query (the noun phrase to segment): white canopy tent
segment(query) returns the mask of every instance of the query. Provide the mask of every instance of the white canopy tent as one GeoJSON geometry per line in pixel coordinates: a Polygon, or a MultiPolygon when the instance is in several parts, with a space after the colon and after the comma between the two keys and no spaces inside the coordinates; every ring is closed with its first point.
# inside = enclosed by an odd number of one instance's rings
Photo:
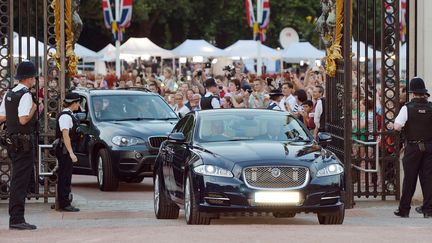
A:
{"type": "Polygon", "coordinates": [[[314,60],[323,58],[325,56],[325,52],[318,49],[314,47],[311,43],[307,42],[297,42],[299,43],[294,43],[288,47],[289,48],[283,50],[281,55],[284,60],[288,62],[295,63],[305,60],[314,61],[314,60]]]}
{"type": "Polygon", "coordinates": [[[136,57],[141,56],[159,56],[165,58],[170,58],[174,57],[173,53],[170,51],[162,48],[153,43],[150,39],[146,38],[129,38],[120,48],[120,53],[122,54],[126,54],[136,56],[136,57]]]}
{"type": "MultiPolygon", "coordinates": [[[[252,40],[239,40],[232,45],[224,49],[224,56],[229,57],[252,58],[257,58],[259,57],[259,53],[258,48],[259,42],[252,40]]],[[[262,44],[261,45],[261,57],[263,58],[278,59],[280,58],[280,54],[278,51],[271,48],[262,44]]]]}
{"type": "MultiPolygon", "coordinates": [[[[353,58],[358,58],[356,57],[360,56],[360,59],[365,58],[366,54],[366,47],[365,43],[360,41],[359,43],[360,49],[360,55],[357,54],[357,43],[353,38],[352,43],[352,52],[354,53],[353,58]]],[[[368,46],[367,49],[367,54],[369,59],[372,59],[373,57],[374,49],[368,46]]],[[[377,50],[375,50],[376,57],[377,59],[381,59],[381,52],[377,50]]]]}
{"type": "MultiPolygon", "coordinates": [[[[36,49],[38,49],[38,53],[37,53],[39,57],[43,57],[44,55],[44,50],[45,46],[44,43],[37,40],[33,37],[32,36],[28,38],[24,36],[20,37],[21,39],[21,53],[20,50],[19,41],[19,37],[14,35],[13,46],[13,53],[14,57],[18,57],[21,55],[22,58],[27,58],[28,53],[30,53],[30,57],[35,57],[36,55],[36,49]],[[29,42],[29,47],[28,44],[28,40],[29,42]]],[[[55,50],[51,49],[51,52],[55,53],[55,50]]]]}
{"type": "Polygon", "coordinates": [[[86,60],[87,61],[93,61],[99,58],[99,55],[95,52],[77,43],[76,43],[74,47],[75,49],[75,53],[78,57],[86,60]]]}
{"type": "Polygon", "coordinates": [[[115,46],[110,43],[111,44],[109,44],[99,51],[97,53],[101,60],[110,62],[115,61],[116,55],[115,57],[116,53],[115,54],[116,49],[115,46]]]}
{"type": "Polygon", "coordinates": [[[206,41],[204,40],[193,40],[187,39],[180,45],[171,51],[178,57],[192,57],[196,56],[209,57],[217,57],[222,56],[224,55],[223,50],[216,47],[215,47],[206,41]]]}

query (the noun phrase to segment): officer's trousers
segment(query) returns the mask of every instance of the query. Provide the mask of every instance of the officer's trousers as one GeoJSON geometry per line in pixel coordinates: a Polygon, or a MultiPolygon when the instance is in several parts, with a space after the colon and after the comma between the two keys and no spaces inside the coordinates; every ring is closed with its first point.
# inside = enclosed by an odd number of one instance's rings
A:
{"type": "Polygon", "coordinates": [[[17,151],[8,151],[9,156],[12,161],[12,175],[10,185],[9,212],[10,217],[9,224],[17,224],[25,222],[24,214],[25,210],[25,199],[27,195],[27,190],[29,186],[30,181],[32,177],[31,174],[33,171],[35,160],[34,145],[31,150],[32,151],[25,152],[21,150],[17,151]]]}
{"type": "Polygon", "coordinates": [[[57,152],[57,158],[59,167],[58,168],[58,181],[57,192],[59,203],[59,207],[62,208],[69,206],[71,202],[69,198],[71,191],[72,167],[73,169],[72,161],[69,155],[69,153],[63,154],[62,151],[58,151],[60,152],[57,152]]]}
{"type": "Polygon", "coordinates": [[[418,144],[406,144],[405,151],[403,159],[403,165],[404,175],[402,193],[399,208],[401,212],[409,212],[411,205],[411,201],[415,191],[417,182],[417,177],[419,177],[422,188],[423,195],[424,199],[423,206],[423,213],[432,213],[432,144],[426,145],[426,151],[420,151],[418,144]]]}

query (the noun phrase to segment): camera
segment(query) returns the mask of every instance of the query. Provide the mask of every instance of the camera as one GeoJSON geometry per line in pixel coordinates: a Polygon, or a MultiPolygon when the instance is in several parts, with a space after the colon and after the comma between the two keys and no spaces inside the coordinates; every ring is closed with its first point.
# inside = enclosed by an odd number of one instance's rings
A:
{"type": "Polygon", "coordinates": [[[226,72],[225,75],[228,79],[230,79],[235,76],[236,72],[234,66],[230,65],[226,65],[228,66],[225,66],[222,70],[226,72]]]}
{"type": "Polygon", "coordinates": [[[205,68],[211,68],[211,63],[210,62],[206,62],[205,64],[205,68]]]}
{"type": "Polygon", "coordinates": [[[254,92],[250,89],[247,90],[248,93],[251,93],[254,92]]]}
{"type": "Polygon", "coordinates": [[[202,76],[202,70],[198,70],[200,71],[197,71],[197,76],[202,76]]]}
{"type": "Polygon", "coordinates": [[[218,87],[221,91],[223,88],[223,86],[218,86],[218,87]]]}
{"type": "Polygon", "coordinates": [[[266,79],[268,87],[269,86],[271,86],[273,81],[273,78],[267,77],[266,79]]]}

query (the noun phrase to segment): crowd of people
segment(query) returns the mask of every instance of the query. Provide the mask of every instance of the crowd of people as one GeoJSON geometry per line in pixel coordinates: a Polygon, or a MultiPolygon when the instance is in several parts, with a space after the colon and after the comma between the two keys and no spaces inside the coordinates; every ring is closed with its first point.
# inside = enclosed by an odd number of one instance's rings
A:
{"type": "MultiPolygon", "coordinates": [[[[112,70],[105,75],[95,75],[91,72],[74,77],[70,83],[70,87],[78,88],[107,89],[142,88],[161,95],[176,113],[182,116],[191,111],[215,108],[266,108],[286,111],[290,111],[303,121],[310,130],[316,135],[319,130],[323,128],[323,100],[325,84],[325,72],[322,66],[308,66],[286,69],[283,73],[256,75],[248,71],[242,62],[234,62],[233,65],[226,66],[223,70],[214,70],[206,64],[195,64],[187,69],[173,71],[170,67],[166,66],[162,68],[151,66],[131,67],[123,71],[121,76],[118,80],[112,70]]],[[[55,78],[47,85],[54,90],[55,78]]]]}

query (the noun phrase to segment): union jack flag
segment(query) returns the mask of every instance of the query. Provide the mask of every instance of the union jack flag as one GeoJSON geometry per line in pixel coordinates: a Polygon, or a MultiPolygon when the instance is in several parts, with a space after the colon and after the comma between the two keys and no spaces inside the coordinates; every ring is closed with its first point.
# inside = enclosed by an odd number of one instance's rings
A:
{"type": "Polygon", "coordinates": [[[406,20],[407,12],[407,4],[406,0],[401,0],[400,11],[400,39],[402,43],[406,42],[407,22],[407,18],[406,20]]]}
{"type": "Polygon", "coordinates": [[[258,20],[260,29],[267,28],[269,24],[270,20],[270,5],[269,0],[262,0],[262,10],[261,19],[258,20]]]}
{"type": "Polygon", "coordinates": [[[245,0],[246,12],[246,17],[248,25],[248,26],[252,28],[255,22],[254,9],[252,2],[252,0],[245,0]]]}
{"type": "Polygon", "coordinates": [[[102,4],[104,19],[105,26],[111,30],[115,40],[123,41],[123,33],[125,29],[130,26],[132,15],[132,8],[133,0],[121,0],[120,6],[115,6],[120,9],[120,16],[116,16],[119,20],[113,18],[110,0],[102,0],[102,4]]]}
{"type": "Polygon", "coordinates": [[[104,25],[105,23],[106,28],[111,28],[112,22],[114,21],[111,8],[110,1],[111,0],[102,0],[102,4],[104,20],[104,25]]]}
{"type": "Polygon", "coordinates": [[[118,23],[118,26],[121,28],[125,28],[129,27],[131,21],[132,15],[132,6],[133,0],[121,0],[121,10],[120,19],[118,23]]]}

